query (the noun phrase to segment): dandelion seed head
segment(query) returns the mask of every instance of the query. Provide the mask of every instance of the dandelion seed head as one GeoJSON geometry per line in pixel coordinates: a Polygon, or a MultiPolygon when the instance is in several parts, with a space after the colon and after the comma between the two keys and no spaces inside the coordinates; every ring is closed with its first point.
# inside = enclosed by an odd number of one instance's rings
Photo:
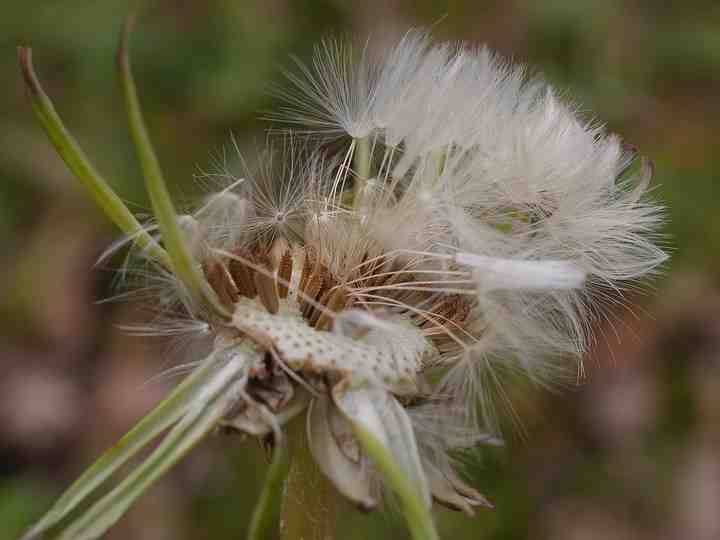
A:
{"type": "MultiPolygon", "coordinates": [[[[287,73],[291,89],[279,92],[285,103],[274,117],[291,125],[296,132],[275,139],[252,167],[239,155],[242,171],[232,174],[223,153],[219,172],[204,176],[226,184],[205,199],[196,212],[177,221],[198,269],[228,318],[191,295],[181,278],[152,262],[135,272],[143,283],[142,294],[158,307],[158,335],[192,331],[215,340],[216,363],[195,402],[207,406],[226,387],[229,405],[217,417],[226,428],[260,436],[277,433],[286,421],[307,410],[311,450],[339,491],[365,509],[376,506],[378,473],[351,433],[360,424],[391,452],[427,506],[432,498],[467,513],[490,503],[457,476],[450,451],[500,441],[499,410],[517,421],[505,382],[520,375],[550,389],[576,379],[582,372],[582,357],[594,338],[590,329],[606,316],[606,303],[623,303],[622,292],[657,271],[666,256],[660,245],[663,210],[647,194],[652,168],[596,122],[584,120],[577,110],[546,83],[484,47],[432,42],[426,31],[412,31],[377,59],[368,52],[369,42],[358,51],[341,41],[325,40],[316,49],[312,63],[287,73]]],[[[207,364],[195,363],[195,374],[207,364]]]]}

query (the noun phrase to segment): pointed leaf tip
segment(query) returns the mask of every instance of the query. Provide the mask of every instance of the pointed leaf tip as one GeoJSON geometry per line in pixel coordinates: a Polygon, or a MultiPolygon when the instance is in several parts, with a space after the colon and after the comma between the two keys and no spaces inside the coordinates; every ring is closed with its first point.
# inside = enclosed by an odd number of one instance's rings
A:
{"type": "Polygon", "coordinates": [[[22,46],[18,46],[17,49],[18,61],[25,84],[26,88],[37,96],[39,84],[35,75],[32,64],[32,50],[30,47],[22,46]]]}
{"type": "Polygon", "coordinates": [[[120,69],[129,69],[129,40],[134,27],[136,17],[135,13],[129,13],[125,18],[121,32],[116,57],[117,62],[120,69]]]}

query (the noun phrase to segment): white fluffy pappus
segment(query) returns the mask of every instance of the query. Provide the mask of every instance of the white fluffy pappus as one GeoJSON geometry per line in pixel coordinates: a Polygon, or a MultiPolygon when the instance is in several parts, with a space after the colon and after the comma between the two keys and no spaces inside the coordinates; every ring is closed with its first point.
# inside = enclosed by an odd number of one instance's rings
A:
{"type": "MultiPolygon", "coordinates": [[[[455,447],[469,447],[499,431],[496,405],[514,414],[504,387],[506,378],[522,375],[548,388],[576,380],[596,322],[606,316],[606,303],[622,304],[622,291],[654,271],[667,257],[657,244],[663,209],[646,197],[651,168],[595,122],[586,122],[546,84],[484,48],[432,42],[425,32],[411,31],[393,48],[373,61],[365,45],[357,59],[346,43],[325,40],[317,47],[312,65],[288,74],[290,87],[279,94],[285,103],[273,119],[289,122],[295,135],[285,135],[258,157],[258,172],[244,163],[239,177],[224,169],[211,176],[227,183],[217,194],[211,194],[193,217],[204,237],[198,258],[219,297],[233,310],[248,308],[236,298],[260,294],[256,286],[243,293],[237,266],[245,264],[246,271],[277,280],[311,326],[346,328],[346,314],[371,330],[343,334],[371,345],[393,323],[415,328],[415,338],[390,340],[393,359],[417,356],[412,385],[406,380],[368,376],[367,359],[347,357],[349,372],[363,373],[362,384],[379,385],[394,395],[414,394],[422,415],[408,409],[415,431],[425,434],[419,447],[435,458],[426,467],[449,475],[447,453],[455,447]],[[324,285],[307,289],[313,271],[323,275],[324,285]],[[283,255],[294,269],[283,284],[283,255]],[[434,388],[426,381],[440,379],[434,388]]],[[[257,301],[273,313],[276,299],[257,301]]],[[[187,240],[197,246],[196,233],[187,240]]]]}
{"type": "MultiPolygon", "coordinates": [[[[240,157],[243,169],[239,176],[230,173],[224,157],[221,170],[204,178],[225,183],[191,216],[182,217],[188,242],[218,294],[233,310],[240,288],[233,261],[278,279],[283,252],[292,253],[296,271],[312,255],[331,285],[322,291],[301,289],[299,283],[286,285],[300,289],[297,300],[316,303],[310,324],[335,317],[339,306],[327,306],[333,291],[342,290],[343,304],[365,313],[365,324],[377,316],[411,322],[431,344],[418,358],[417,376],[428,369],[446,373],[434,389],[424,384],[421,394],[430,400],[434,420],[427,414],[413,416],[418,431],[439,430],[429,441],[451,440],[460,448],[499,429],[495,407],[499,403],[513,414],[503,386],[505,377],[523,374],[541,385],[552,386],[574,380],[573,361],[580,361],[592,337],[590,328],[604,313],[604,301],[622,303],[620,291],[656,269],[666,257],[656,243],[663,209],[645,198],[651,169],[644,159],[637,168],[635,156],[598,124],[585,122],[548,85],[486,49],[449,43],[433,44],[425,31],[410,31],[386,54],[373,58],[365,44],[357,58],[349,44],[328,40],[318,45],[310,68],[297,61],[299,73],[288,72],[290,87],[279,93],[285,104],[273,118],[290,123],[296,136],[284,136],[258,155],[256,171],[240,157]],[[458,432],[466,434],[467,444],[458,443],[458,432]]],[[[165,291],[163,305],[178,308],[171,291],[165,291]]],[[[172,284],[165,272],[152,286],[172,284]]],[[[202,306],[191,306],[190,313],[207,313],[202,306]]],[[[180,299],[189,302],[179,282],[180,299]]],[[[389,341],[401,349],[403,340],[389,341]]]]}
{"type": "MultiPolygon", "coordinates": [[[[273,118],[290,121],[321,141],[348,136],[345,161],[352,162],[356,194],[362,195],[369,181],[382,183],[382,195],[374,198],[369,220],[370,234],[409,267],[437,272],[423,285],[472,298],[475,322],[463,329],[463,353],[447,363],[457,366],[439,387],[444,394],[460,398],[472,410],[482,393],[490,356],[546,385],[559,375],[558,356],[580,358],[592,338],[590,327],[607,313],[605,304],[623,303],[621,292],[656,270],[667,257],[660,245],[663,208],[646,196],[652,167],[595,122],[582,120],[574,105],[563,102],[549,85],[483,47],[449,43],[433,44],[426,31],[410,31],[392,48],[373,61],[365,46],[354,64],[351,47],[325,42],[316,49],[312,66],[289,78],[293,88],[282,93],[287,105],[273,118]]],[[[486,419],[494,418],[492,411],[483,411],[486,419]]]]}

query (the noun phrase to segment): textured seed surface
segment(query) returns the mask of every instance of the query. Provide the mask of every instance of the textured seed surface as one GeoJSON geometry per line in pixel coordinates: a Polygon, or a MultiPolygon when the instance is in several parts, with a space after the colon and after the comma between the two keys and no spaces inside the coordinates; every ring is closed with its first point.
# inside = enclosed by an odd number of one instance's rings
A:
{"type": "Polygon", "coordinates": [[[329,332],[314,329],[300,316],[300,312],[293,305],[283,302],[278,314],[272,314],[247,302],[237,304],[233,320],[234,326],[262,345],[272,344],[276,352],[291,369],[319,373],[339,373],[352,384],[360,384],[367,381],[378,381],[399,392],[403,392],[415,387],[415,380],[422,367],[421,359],[430,346],[426,339],[416,330],[409,328],[402,335],[378,337],[373,331],[360,340],[329,332]]]}

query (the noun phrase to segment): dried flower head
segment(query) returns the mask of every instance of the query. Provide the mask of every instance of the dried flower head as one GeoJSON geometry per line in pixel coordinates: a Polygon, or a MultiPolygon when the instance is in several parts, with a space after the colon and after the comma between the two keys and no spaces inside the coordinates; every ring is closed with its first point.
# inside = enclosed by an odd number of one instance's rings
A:
{"type": "MultiPolygon", "coordinates": [[[[306,413],[309,446],[319,465],[341,493],[364,509],[377,507],[385,481],[399,496],[413,532],[432,530],[432,520],[413,525],[416,514],[436,502],[470,513],[490,502],[459,478],[453,466],[452,450],[499,443],[496,403],[509,405],[502,381],[520,374],[548,387],[576,377],[596,320],[605,316],[604,305],[622,301],[621,291],[654,271],[666,256],[655,243],[662,210],[646,198],[651,166],[597,124],[585,122],[549,86],[483,48],[432,42],[424,32],[410,32],[392,49],[373,61],[364,50],[359,59],[342,43],[327,40],[319,45],[312,66],[290,74],[291,89],[281,92],[286,104],[274,118],[293,125],[295,135],[283,135],[261,158],[260,171],[211,175],[228,181],[191,215],[176,216],[144,130],[126,57],[123,65],[131,125],[144,167],[158,224],[139,225],[126,216],[114,216],[145,263],[140,269],[144,293],[158,309],[156,333],[182,332],[212,344],[208,356],[180,367],[191,374],[126,439],[122,451],[112,451],[75,485],[31,533],[35,534],[58,522],[127,459],[166,429],[164,440],[139,467],[69,526],[63,538],[97,538],[157,478],[191,446],[216,427],[280,441],[284,423],[306,413]]],[[[25,56],[26,77],[38,103],[39,88],[25,56]]],[[[82,179],[97,173],[73,169],[82,179]]]]}

